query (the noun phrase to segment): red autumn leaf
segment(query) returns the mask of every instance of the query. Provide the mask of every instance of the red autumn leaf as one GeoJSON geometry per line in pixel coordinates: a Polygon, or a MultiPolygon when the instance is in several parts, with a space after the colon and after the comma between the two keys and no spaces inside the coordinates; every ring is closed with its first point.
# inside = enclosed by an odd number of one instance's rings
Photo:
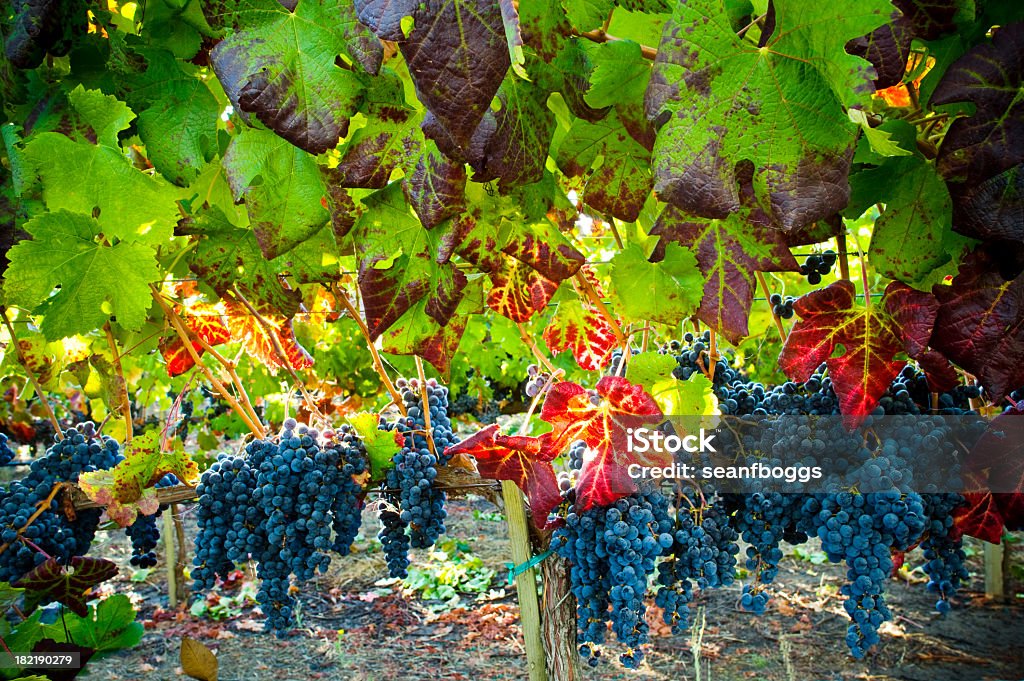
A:
{"type": "Polygon", "coordinates": [[[1015,407],[994,419],[973,447],[965,464],[966,502],[955,514],[958,528],[964,533],[993,543],[1000,542],[1004,529],[1015,530],[1024,528],[1024,411],[1015,407]]]}
{"type": "Polygon", "coordinates": [[[583,304],[577,299],[570,299],[559,304],[556,312],[543,333],[544,342],[552,352],[557,353],[569,349],[580,367],[588,371],[598,371],[609,363],[616,341],[615,334],[603,315],[592,306],[583,304]]]}
{"type": "MultiPolygon", "coordinates": [[[[592,264],[587,263],[580,268],[579,272],[591,285],[597,293],[599,297],[604,298],[606,294],[592,264]]],[[[585,295],[585,293],[580,291],[581,296],[585,295]]]]}
{"type": "Polygon", "coordinates": [[[544,450],[550,458],[564,452],[572,441],[583,440],[595,453],[595,457],[585,460],[577,487],[577,503],[584,509],[597,505],[606,505],[637,490],[628,473],[628,466],[635,463],[646,466],[665,466],[671,464],[671,454],[666,451],[649,453],[646,457],[640,457],[628,448],[628,430],[660,422],[664,417],[656,402],[642,388],[621,377],[607,376],[601,379],[591,392],[571,382],[556,383],[549,392],[542,407],[541,418],[553,426],[553,430],[539,437],[544,450]]]}
{"type": "Polygon", "coordinates": [[[50,558],[36,567],[12,585],[25,590],[26,606],[28,611],[40,604],[59,602],[81,617],[86,617],[88,613],[86,591],[118,574],[117,565],[110,560],[81,556],[71,558],[70,569],[66,569],[55,558],[50,558]]]}
{"type": "Polygon", "coordinates": [[[779,359],[781,369],[793,380],[807,380],[822,362],[826,363],[848,427],[855,427],[876,408],[880,399],[905,364],[895,359],[898,353],[920,351],[927,345],[929,317],[934,318],[934,309],[928,294],[919,294],[896,282],[889,286],[882,303],[864,307],[856,304],[854,284],[847,280],[842,280],[797,299],[793,308],[801,318],[788,337],[779,359]],[[901,320],[909,320],[907,329],[902,329],[901,320]],[[842,355],[833,356],[842,346],[842,355]]]}
{"type": "Polygon", "coordinates": [[[491,274],[493,285],[487,297],[487,304],[490,308],[516,322],[522,323],[527,321],[536,313],[544,309],[557,290],[559,284],[548,279],[524,263],[508,257],[502,270],[491,274]]]}
{"type": "MultiPolygon", "coordinates": [[[[231,334],[223,319],[217,306],[206,303],[199,303],[183,307],[177,304],[174,309],[181,317],[188,329],[213,347],[231,341],[231,334]]],[[[169,376],[173,377],[181,374],[194,366],[194,362],[184,343],[178,336],[171,336],[161,340],[159,344],[160,351],[164,358],[169,376]]],[[[204,352],[199,342],[194,341],[192,345],[200,357],[204,352]]]]}
{"type": "Polygon", "coordinates": [[[530,504],[531,516],[537,526],[544,527],[549,514],[561,501],[557,479],[549,459],[542,456],[539,438],[519,436],[507,436],[500,434],[498,425],[492,424],[459,443],[446,449],[446,453],[453,456],[458,454],[474,456],[479,473],[483,478],[513,481],[526,494],[530,504]]]}
{"type": "Polygon", "coordinates": [[[979,249],[966,258],[950,286],[936,285],[933,290],[940,304],[932,341],[933,347],[962,368],[977,377],[994,403],[999,404],[1007,393],[1024,383],[1024,274],[1007,281],[999,272],[998,266],[988,254],[979,249]]]}
{"type": "Polygon", "coordinates": [[[276,350],[273,340],[275,337],[289,364],[295,369],[304,369],[313,366],[312,356],[296,341],[291,319],[282,316],[266,310],[257,310],[267,324],[267,328],[242,304],[225,298],[226,317],[232,338],[243,343],[248,353],[270,369],[275,370],[284,365],[276,350]]]}

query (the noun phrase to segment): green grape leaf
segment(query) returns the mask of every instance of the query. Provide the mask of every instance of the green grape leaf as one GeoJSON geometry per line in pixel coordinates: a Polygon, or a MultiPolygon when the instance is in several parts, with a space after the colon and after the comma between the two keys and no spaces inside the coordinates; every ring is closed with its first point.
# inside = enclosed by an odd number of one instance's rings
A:
{"type": "Polygon", "coordinates": [[[9,608],[19,602],[25,590],[21,588],[12,587],[8,582],[0,582],[0,612],[6,613],[9,608]]]}
{"type": "Polygon", "coordinates": [[[331,224],[326,226],[274,261],[273,265],[281,271],[290,274],[299,284],[326,283],[339,280],[341,276],[339,264],[339,250],[335,233],[331,224]]]}
{"type": "Polygon", "coordinates": [[[55,622],[44,627],[44,636],[60,643],[73,642],[78,645],[100,652],[107,652],[134,647],[140,642],[144,633],[144,626],[136,620],[136,613],[128,596],[123,594],[115,594],[90,606],[82,617],[78,614],[64,615],[55,622]]]}
{"type": "Polygon", "coordinates": [[[194,257],[189,264],[190,270],[222,296],[238,286],[250,301],[265,305],[286,317],[292,317],[298,309],[301,298],[299,292],[286,289],[273,263],[264,257],[253,230],[237,227],[228,220],[218,206],[203,212],[198,218],[183,223],[178,230],[185,236],[195,235],[199,237],[194,257]]]}
{"type": "Polygon", "coordinates": [[[95,144],[114,148],[118,148],[118,134],[127,128],[135,117],[133,111],[124,103],[112,96],[106,95],[97,90],[87,90],[79,84],[68,96],[68,100],[77,115],[77,127],[80,131],[86,125],[93,133],[83,130],[85,138],[95,144]]]}
{"type": "Polygon", "coordinates": [[[756,272],[775,272],[798,271],[799,267],[786,244],[783,233],[763,225],[755,225],[739,213],[721,220],[706,220],[692,218],[673,206],[668,206],[660,216],[649,234],[660,235],[662,239],[655,251],[655,257],[661,259],[663,244],[675,243],[695,254],[704,282],[697,318],[724,335],[730,342],[737,344],[748,335],[748,320],[754,293],[757,287],[756,272]]]}
{"type": "Polygon", "coordinates": [[[203,37],[214,37],[215,32],[210,26],[203,14],[201,0],[152,0],[145,5],[144,21],[141,30],[141,35],[147,40],[148,44],[170,50],[176,58],[184,60],[192,59],[200,49],[203,37]]]}
{"type": "Polygon", "coordinates": [[[159,172],[172,182],[183,185],[194,181],[205,164],[217,152],[217,121],[222,108],[196,69],[187,70],[169,51],[147,49],[143,52],[147,65],[144,72],[128,80],[127,100],[138,114],[138,133],[146,147],[147,156],[159,172]]]}
{"type": "Polygon", "coordinates": [[[457,160],[464,159],[472,137],[488,109],[510,65],[510,56],[500,4],[491,0],[355,0],[359,20],[384,40],[397,42],[407,64],[420,100],[429,110],[423,125],[427,136],[435,140],[442,151],[457,160]]]}
{"type": "Polygon", "coordinates": [[[315,158],[265,130],[247,129],[231,141],[223,161],[228,180],[236,200],[245,199],[251,223],[261,250],[269,260],[288,251],[317,232],[330,218],[322,201],[327,192],[315,158]]]}
{"type": "Polygon", "coordinates": [[[643,57],[640,44],[629,40],[618,40],[597,45],[588,52],[593,62],[589,88],[585,96],[587,103],[598,108],[625,103],[642,102],[651,74],[651,62],[643,57]]]}
{"type": "Polygon", "coordinates": [[[153,251],[147,246],[125,240],[110,246],[99,237],[105,232],[99,222],[87,216],[62,210],[57,212],[41,214],[25,223],[25,229],[34,238],[17,243],[8,253],[10,261],[4,286],[8,301],[44,316],[40,329],[46,338],[53,340],[89,332],[100,327],[113,315],[121,327],[130,330],[141,329],[152,301],[148,284],[160,279],[153,251]]]}
{"type": "Polygon", "coordinates": [[[976,185],[1024,161],[1024,38],[1024,22],[996,29],[991,42],[978,45],[950,66],[932,95],[931,104],[947,104],[955,102],[972,102],[976,108],[974,115],[953,120],[939,150],[938,164],[940,172],[948,179],[960,180],[976,185]]]}
{"type": "Polygon", "coordinates": [[[213,68],[236,110],[255,116],[278,135],[311,154],[319,154],[334,146],[347,132],[350,117],[357,112],[363,93],[363,85],[356,70],[335,63],[339,53],[368,73],[377,74],[383,51],[355,18],[352,3],[345,0],[299,0],[289,3],[290,8],[274,0],[236,0],[229,18],[234,28],[210,53],[213,68]]]}
{"type": "Polygon", "coordinates": [[[179,216],[173,188],[163,180],[145,175],[131,165],[120,149],[75,142],[62,134],[46,132],[33,137],[25,144],[25,155],[43,181],[43,199],[50,211],[66,210],[86,215],[97,215],[103,233],[107,238],[153,245],[166,243],[179,216]]]}
{"type": "Polygon", "coordinates": [[[866,33],[889,20],[896,11],[887,0],[841,0],[829,3],[808,3],[801,0],[780,0],[774,4],[759,47],[736,35],[721,0],[697,0],[678,4],[660,45],[646,99],[647,115],[659,128],[654,149],[655,189],[660,198],[699,216],[722,219],[750,201],[771,217],[772,222],[786,230],[796,230],[845,207],[848,197],[847,179],[857,131],[843,108],[865,102],[872,90],[873,70],[869,63],[844,51],[846,41],[866,33]]]}
{"type": "Polygon", "coordinates": [[[81,489],[90,499],[104,507],[109,517],[122,527],[126,527],[134,522],[139,512],[150,516],[159,510],[159,502],[153,485],[168,473],[172,473],[185,484],[193,483],[199,475],[197,465],[183,449],[179,440],[173,439],[176,446],[170,451],[161,451],[161,431],[151,430],[133,438],[125,448],[125,459],[110,469],[82,473],[79,482],[81,489]]]}
{"type": "Polygon", "coordinates": [[[556,155],[556,160],[561,170],[570,177],[583,176],[587,179],[582,192],[582,201],[597,210],[627,222],[636,221],[654,185],[650,167],[651,153],[627,133],[617,113],[613,113],[594,124],[577,118],[559,146],[556,155]]]}
{"type": "Polygon", "coordinates": [[[695,311],[700,301],[700,292],[705,282],[700,270],[694,253],[675,244],[668,244],[665,249],[665,256],[662,262],[650,263],[638,245],[629,245],[612,259],[611,278],[616,306],[628,321],[655,322],[676,326],[695,311]]]}
{"type": "Polygon", "coordinates": [[[583,32],[600,28],[604,23],[615,6],[615,0],[562,0],[562,5],[573,27],[583,32]]]}
{"type": "Polygon", "coordinates": [[[393,457],[402,449],[402,443],[398,441],[404,438],[394,431],[386,431],[379,428],[380,419],[379,415],[373,412],[361,412],[345,416],[345,422],[352,426],[360,438],[366,450],[371,468],[371,479],[381,479],[385,471],[394,466],[393,457]]]}
{"type": "MultiPolygon", "coordinates": [[[[867,116],[862,109],[849,109],[848,114],[850,120],[860,126],[871,151],[881,157],[906,156],[912,155],[914,153],[899,146],[899,140],[893,140],[893,133],[881,127],[872,127],[869,123],[867,116]]],[[[855,155],[855,162],[858,156],[855,155]]]]}

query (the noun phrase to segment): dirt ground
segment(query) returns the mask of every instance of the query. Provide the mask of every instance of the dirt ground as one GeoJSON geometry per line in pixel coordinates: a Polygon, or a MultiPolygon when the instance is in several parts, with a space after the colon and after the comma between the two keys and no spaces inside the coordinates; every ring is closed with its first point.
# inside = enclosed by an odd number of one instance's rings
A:
{"type": "MultiPolygon", "coordinates": [[[[223,622],[194,617],[184,608],[168,610],[165,575],[159,567],[144,582],[130,583],[126,567],[114,590],[133,589],[148,632],[140,646],[89,663],[89,681],[176,681],[184,678],[177,660],[182,635],[199,639],[218,653],[221,681],[305,681],[316,679],[367,681],[410,680],[484,681],[527,678],[514,589],[504,587],[508,549],[504,521],[480,511],[494,511],[484,500],[451,501],[449,534],[468,543],[474,553],[497,572],[487,600],[440,613],[433,603],[402,593],[401,584],[379,581],[386,576],[383,559],[371,540],[358,543],[355,555],[336,559],[330,571],[302,591],[301,627],[281,640],[262,633],[261,617],[250,607],[223,622]]],[[[643,667],[637,671],[624,670],[614,659],[584,673],[585,679],[649,681],[736,681],[743,680],[832,681],[860,679],[875,681],[1019,681],[1024,678],[1024,597],[1003,605],[984,600],[980,544],[973,544],[972,579],[954,603],[954,611],[943,618],[934,611],[934,596],[925,591],[923,573],[910,569],[889,585],[887,600],[895,619],[882,627],[882,642],[865,661],[851,658],[843,640],[848,623],[838,591],[845,578],[845,566],[812,564],[819,558],[812,542],[784,559],[767,614],[758,617],[738,610],[740,584],[701,595],[692,608],[698,624],[702,607],[706,626],[691,628],[691,635],[672,637],[651,611],[652,641],[643,667]]],[[[127,566],[128,545],[120,532],[110,532],[101,539],[96,552],[127,566]]],[[[376,531],[376,520],[367,513],[363,530],[371,537],[376,531]]],[[[907,568],[921,564],[919,551],[908,555],[907,568]]]]}

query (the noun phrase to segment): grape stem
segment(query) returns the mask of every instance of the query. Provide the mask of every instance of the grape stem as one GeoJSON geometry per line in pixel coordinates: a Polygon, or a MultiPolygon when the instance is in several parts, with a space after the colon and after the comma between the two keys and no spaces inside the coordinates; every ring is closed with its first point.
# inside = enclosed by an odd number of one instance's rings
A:
{"type": "Polygon", "coordinates": [[[296,385],[312,414],[324,424],[328,423],[326,416],[322,413],[305,387],[304,381],[300,378],[291,361],[285,352],[273,327],[247,299],[236,286],[233,291],[234,296],[241,302],[255,319],[271,342],[272,346],[280,364],[288,373],[296,385]]]}
{"type": "Polygon", "coordinates": [[[64,435],[61,426],[33,371],[29,368],[29,364],[17,339],[12,325],[7,315],[7,308],[0,305],[0,314],[10,336],[10,343],[14,348],[18,359],[46,412],[55,429],[55,437],[59,440],[64,440],[64,435]]]}
{"type": "Polygon", "coordinates": [[[714,329],[710,329],[709,332],[710,336],[709,349],[709,359],[708,378],[713,382],[719,356],[717,348],[717,334],[714,329]]]}
{"type": "Polygon", "coordinates": [[[533,398],[526,414],[524,420],[519,429],[519,435],[526,435],[529,422],[533,415],[539,403],[542,396],[545,395],[551,386],[564,372],[562,369],[555,369],[549,376],[546,382],[533,398]]]}
{"type": "MultiPolygon", "coordinates": [[[[194,363],[243,421],[253,434],[259,439],[265,438],[265,432],[254,412],[248,412],[204,363],[193,345],[194,337],[205,351],[207,343],[196,335],[190,333],[180,318],[167,303],[155,285],[150,284],[151,295],[162,309],[166,318],[179,337],[194,363]]],[[[212,353],[216,360],[221,355],[212,353]]],[[[224,364],[231,371],[230,365],[224,364]]]]}
{"type": "MultiPolygon", "coordinates": [[[[604,28],[599,28],[584,32],[573,30],[571,34],[598,43],[615,42],[623,39],[608,34],[604,28]]],[[[646,45],[640,45],[641,54],[643,58],[651,60],[655,59],[657,55],[657,49],[646,45]]]]}
{"type": "Polygon", "coordinates": [[[110,349],[112,357],[112,362],[119,381],[120,402],[120,406],[126,429],[124,444],[126,445],[130,444],[133,438],[134,423],[132,417],[128,393],[128,385],[125,379],[121,360],[109,321],[103,327],[108,345],[110,349]]]}
{"type": "Polygon", "coordinates": [[[539,363],[545,367],[550,374],[557,370],[547,356],[543,354],[535,341],[527,332],[524,325],[517,321],[517,328],[519,331],[522,342],[530,349],[532,353],[539,363]]]}
{"type": "Polygon", "coordinates": [[[434,442],[431,422],[430,417],[430,406],[424,368],[422,359],[417,355],[414,358],[419,382],[419,386],[422,403],[422,411],[424,420],[425,434],[429,450],[436,460],[437,455],[436,446],[434,442]]]}
{"type": "MultiPolygon", "coordinates": [[[[17,530],[17,534],[18,540],[22,540],[22,534],[27,528],[33,524],[38,517],[48,510],[53,500],[61,490],[65,487],[67,483],[58,481],[54,485],[49,494],[46,498],[37,504],[37,508],[27,520],[23,526],[17,530]]],[[[9,547],[12,543],[8,542],[0,545],[0,554],[3,554],[9,547]]]]}
{"type": "Polygon", "coordinates": [[[756,276],[772,315],[776,327],[783,343],[787,340],[787,336],[780,317],[775,314],[774,308],[771,304],[770,299],[770,291],[763,273],[757,270],[756,276]]]}
{"type": "Polygon", "coordinates": [[[331,284],[331,290],[336,300],[356,323],[366,342],[373,361],[373,368],[380,378],[384,386],[392,397],[393,402],[403,416],[407,415],[407,411],[401,396],[388,375],[373,340],[371,339],[368,327],[355,307],[344,292],[340,290],[337,284],[331,284]]]}

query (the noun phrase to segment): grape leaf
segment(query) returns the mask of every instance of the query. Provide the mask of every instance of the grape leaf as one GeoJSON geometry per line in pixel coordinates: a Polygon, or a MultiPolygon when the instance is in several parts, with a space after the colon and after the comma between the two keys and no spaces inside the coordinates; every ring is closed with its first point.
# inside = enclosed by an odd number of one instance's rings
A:
{"type": "MultiPolygon", "coordinates": [[[[190,330],[213,347],[231,341],[230,333],[221,316],[221,308],[207,303],[191,303],[184,309],[176,305],[175,310],[190,330]]],[[[180,338],[176,334],[162,339],[159,347],[170,377],[178,376],[194,366],[194,361],[180,338]]],[[[193,347],[200,357],[205,351],[198,341],[193,341],[193,347]]]]}
{"type": "Polygon", "coordinates": [[[979,240],[1004,242],[1009,246],[1024,244],[1024,162],[976,185],[966,185],[959,183],[949,183],[949,189],[953,199],[953,227],[957,232],[979,240]]]}
{"type": "Polygon", "coordinates": [[[59,643],[73,642],[96,652],[107,652],[134,647],[140,642],[144,633],[143,625],[136,621],[136,613],[128,596],[123,594],[114,594],[89,607],[87,613],[80,617],[78,613],[63,616],[56,622],[45,626],[43,635],[59,643]]]}
{"type": "Polygon", "coordinates": [[[164,177],[177,184],[184,185],[195,180],[204,165],[217,152],[217,121],[222,108],[206,84],[195,71],[187,70],[170,52],[162,50],[144,50],[147,66],[143,73],[128,80],[127,101],[138,114],[138,133],[146,147],[147,157],[164,177]]]}
{"type": "Polygon", "coordinates": [[[674,243],[666,245],[664,260],[656,263],[649,262],[638,245],[629,245],[612,259],[611,280],[614,292],[614,302],[628,320],[635,321],[656,322],[677,326],[681,320],[691,315],[700,303],[700,292],[705,282],[693,252],[674,243]]]}
{"type": "Polygon", "coordinates": [[[615,334],[605,318],[597,309],[590,305],[584,305],[579,298],[574,297],[559,303],[556,311],[543,333],[543,338],[548,348],[554,353],[571,350],[573,357],[582,369],[589,371],[599,371],[609,363],[616,341],[615,334]]]}
{"type": "Polygon", "coordinates": [[[235,199],[245,199],[253,229],[262,252],[269,260],[288,251],[317,232],[328,221],[329,216],[322,202],[326,192],[318,165],[313,157],[267,131],[254,129],[247,129],[233,139],[224,156],[224,168],[235,199]]]}
{"type": "Polygon", "coordinates": [[[503,82],[495,96],[499,106],[497,111],[487,110],[472,138],[465,155],[467,161],[475,171],[474,180],[484,182],[499,178],[500,188],[537,182],[544,176],[547,153],[555,126],[555,116],[546,106],[548,91],[511,75],[503,82]]]}
{"type": "Polygon", "coordinates": [[[424,123],[424,130],[446,154],[458,160],[465,158],[472,137],[484,116],[510,65],[510,57],[499,3],[492,0],[355,0],[359,20],[384,40],[397,42],[408,66],[420,100],[429,111],[424,123]],[[404,32],[402,23],[411,17],[411,30],[404,32]]]}
{"type": "Polygon", "coordinates": [[[546,526],[548,515],[561,501],[557,479],[549,457],[541,450],[539,441],[535,438],[520,436],[508,436],[501,434],[498,424],[492,424],[478,431],[459,443],[446,448],[445,453],[450,456],[458,454],[474,456],[481,478],[499,480],[511,480],[525,493],[529,501],[531,517],[536,525],[542,528],[546,526]]]}
{"type": "Polygon", "coordinates": [[[199,239],[194,258],[189,264],[191,270],[200,279],[212,287],[222,297],[237,286],[252,302],[267,306],[280,314],[290,317],[299,309],[300,294],[287,288],[280,278],[272,262],[265,258],[253,230],[238,227],[230,222],[218,206],[203,212],[197,219],[188,221],[179,226],[179,233],[183,235],[197,235],[199,239]]]}
{"type": "Polygon", "coordinates": [[[386,352],[403,355],[415,354],[427,361],[443,375],[448,375],[451,361],[459,346],[468,321],[467,315],[481,313],[483,305],[482,279],[478,277],[470,283],[461,272],[454,271],[451,276],[439,276],[432,291],[403,314],[396,323],[383,334],[383,348],[386,352]]]}
{"type": "Polygon", "coordinates": [[[976,111],[973,115],[956,119],[950,125],[939,150],[938,168],[946,178],[977,185],[1024,161],[1024,22],[997,29],[991,42],[976,46],[950,66],[936,88],[931,101],[933,105],[967,102],[974,103],[976,111]]]}
{"type": "Polygon", "coordinates": [[[576,489],[578,505],[584,509],[597,505],[607,505],[636,491],[635,483],[628,474],[628,466],[633,463],[649,466],[658,465],[665,466],[671,462],[671,454],[666,451],[652,452],[643,458],[630,451],[627,442],[627,430],[661,422],[663,415],[656,402],[642,388],[621,377],[605,375],[591,392],[574,383],[558,382],[549,390],[541,412],[541,419],[551,424],[553,429],[539,438],[541,457],[551,459],[567,450],[571,442],[582,439],[596,455],[585,460],[576,489]]]}
{"type": "Polygon", "coordinates": [[[973,446],[965,464],[964,477],[966,481],[965,505],[958,508],[955,513],[957,528],[964,533],[992,543],[1001,543],[1004,530],[1014,531],[1024,527],[1024,456],[1024,412],[1019,405],[996,417],[973,446]]]}
{"type": "Polygon", "coordinates": [[[597,210],[628,222],[636,221],[653,187],[650,165],[651,153],[626,132],[616,112],[595,123],[577,118],[556,151],[556,160],[561,170],[569,177],[587,177],[582,194],[582,201],[597,210]]]}
{"type": "Polygon", "coordinates": [[[630,40],[617,40],[597,45],[591,49],[590,54],[594,65],[590,80],[590,86],[585,96],[587,103],[595,107],[604,107],[625,103],[642,102],[651,74],[651,63],[643,57],[640,45],[630,40]]]}
{"type": "Polygon", "coordinates": [[[375,412],[360,412],[355,414],[345,415],[344,420],[355,430],[366,449],[371,469],[371,479],[381,479],[385,471],[394,466],[393,457],[401,450],[401,444],[396,439],[398,433],[379,429],[380,418],[375,412]]]}
{"type": "Polygon", "coordinates": [[[170,451],[161,451],[161,431],[151,430],[133,438],[125,448],[124,459],[111,469],[81,473],[79,483],[82,491],[93,501],[103,506],[109,517],[123,527],[129,526],[136,520],[137,514],[152,515],[158,510],[159,504],[153,485],[168,473],[172,473],[185,484],[192,484],[198,476],[198,466],[182,448],[179,440],[174,440],[176,446],[170,451]]]}
{"type": "Polygon", "coordinates": [[[979,249],[965,259],[951,285],[937,285],[932,289],[940,304],[931,344],[950,360],[978,378],[993,402],[999,403],[1008,392],[1024,384],[1024,274],[1008,281],[1001,275],[989,254],[979,249]]]}
{"type": "Polygon", "coordinates": [[[183,671],[190,677],[199,681],[217,681],[219,673],[219,660],[208,647],[200,642],[188,636],[183,636],[179,656],[183,671]]]}
{"type": "Polygon", "coordinates": [[[759,49],[736,35],[721,1],[701,0],[677,4],[671,21],[666,25],[646,98],[647,115],[659,128],[654,149],[655,190],[660,198],[701,217],[723,218],[740,208],[742,193],[751,189],[757,205],[780,227],[792,231],[838,211],[848,200],[847,176],[857,131],[842,108],[864,102],[875,74],[867,62],[844,52],[845,41],[867,33],[888,20],[895,12],[888,0],[821,3],[780,0],[773,3],[774,31],[763,36],[759,49]],[[744,165],[753,164],[753,177],[746,181],[744,165]],[[749,188],[740,187],[739,178],[753,185],[749,188]]]}
{"type": "Polygon", "coordinates": [[[879,202],[885,203],[885,210],[876,221],[868,253],[871,264],[886,277],[912,284],[921,282],[932,272],[952,259],[950,252],[965,241],[952,233],[952,204],[946,184],[937,174],[934,165],[917,156],[889,159],[882,166],[857,172],[851,179],[852,193],[851,208],[844,212],[849,218],[859,208],[879,202]]]}
{"type": "Polygon", "coordinates": [[[748,319],[756,286],[756,271],[772,272],[795,271],[799,269],[780,231],[746,221],[739,213],[722,220],[707,220],[691,217],[673,206],[667,206],[649,234],[663,237],[655,251],[655,257],[662,258],[668,243],[677,244],[696,254],[696,261],[705,280],[697,317],[712,328],[721,333],[732,343],[738,343],[748,335],[748,319]]]}
{"type": "Polygon", "coordinates": [[[464,165],[451,160],[440,151],[433,140],[424,140],[419,149],[419,153],[406,159],[406,173],[402,186],[409,203],[416,213],[424,227],[431,229],[466,210],[464,191],[467,177],[464,165]]]}
{"type": "Polygon", "coordinates": [[[450,281],[452,265],[439,265],[433,258],[434,249],[432,233],[424,228],[411,212],[405,200],[400,183],[394,183],[363,200],[366,209],[357,222],[351,236],[355,244],[359,265],[358,283],[363,299],[363,307],[371,337],[375,339],[388,329],[410,308],[427,295],[434,280],[446,273],[450,281]]]}
{"type": "Polygon", "coordinates": [[[711,381],[704,375],[696,372],[686,381],[679,380],[672,374],[677,365],[675,358],[671,355],[652,351],[638,354],[630,358],[626,368],[626,378],[631,382],[640,386],[651,395],[661,410],[675,422],[677,431],[683,426],[691,426],[693,422],[690,417],[704,416],[717,413],[717,403],[711,381]]]}
{"type": "Polygon", "coordinates": [[[54,602],[59,602],[75,613],[83,617],[87,616],[87,593],[95,586],[117,575],[118,571],[117,565],[110,560],[81,556],[73,556],[70,561],[70,566],[66,568],[53,558],[49,558],[14,583],[13,586],[25,589],[25,610],[30,611],[38,605],[54,602]]]}
{"type": "Polygon", "coordinates": [[[393,170],[400,165],[407,154],[418,145],[418,124],[421,118],[412,107],[406,104],[402,81],[392,70],[384,69],[369,89],[361,112],[367,119],[367,124],[354,132],[344,145],[341,158],[335,171],[338,182],[345,187],[351,187],[379,189],[386,186],[393,170]]]}
{"type": "Polygon", "coordinates": [[[25,146],[25,155],[43,181],[43,198],[50,211],[66,210],[87,215],[97,215],[105,237],[153,245],[165,243],[171,236],[178,212],[172,187],[163,180],[144,174],[132,166],[120,149],[75,142],[59,133],[42,133],[29,140],[25,146]]]}
{"type": "Polygon", "coordinates": [[[890,284],[882,301],[867,307],[856,306],[854,284],[847,280],[841,280],[797,299],[792,308],[801,319],[790,332],[779,358],[780,369],[792,380],[806,381],[822,363],[826,362],[847,426],[853,428],[872,412],[905,363],[895,359],[900,352],[915,354],[927,346],[935,311],[932,297],[895,282],[890,284]],[[909,320],[915,322],[903,326],[909,320]]]}
{"type": "Polygon", "coordinates": [[[249,356],[265,365],[273,374],[277,369],[285,366],[285,360],[293,369],[300,370],[313,366],[313,359],[305,349],[296,341],[292,320],[274,313],[273,309],[266,306],[253,305],[267,327],[240,302],[226,297],[223,301],[225,309],[225,318],[233,340],[242,342],[249,356]],[[274,340],[284,354],[283,358],[279,355],[274,340]]]}
{"type": "Polygon", "coordinates": [[[25,224],[25,230],[34,238],[21,241],[8,252],[10,263],[5,281],[5,291],[8,301],[44,316],[40,329],[46,338],[54,340],[98,329],[114,314],[119,326],[132,331],[141,327],[152,302],[148,285],[160,278],[153,252],[149,247],[128,240],[109,245],[99,240],[100,234],[109,234],[99,222],[87,216],[61,210],[57,212],[39,214],[25,224]]]}
{"type": "MultiPolygon", "coordinates": [[[[68,102],[77,115],[78,120],[71,122],[62,117],[58,131],[66,134],[69,126],[83,133],[83,138],[94,144],[117,149],[118,145],[118,134],[127,128],[135,117],[133,111],[124,103],[112,96],[106,95],[97,90],[86,90],[81,84],[68,94],[68,102]]],[[[40,132],[39,126],[33,126],[33,132],[40,132]]]]}
{"type": "Polygon", "coordinates": [[[384,52],[356,20],[351,3],[345,0],[298,0],[287,7],[275,0],[238,0],[229,18],[235,29],[211,51],[212,67],[236,110],[254,115],[278,135],[311,154],[319,154],[334,146],[347,132],[350,117],[356,113],[363,93],[363,85],[355,69],[342,67],[334,62],[340,53],[367,73],[376,74],[384,52]]]}

